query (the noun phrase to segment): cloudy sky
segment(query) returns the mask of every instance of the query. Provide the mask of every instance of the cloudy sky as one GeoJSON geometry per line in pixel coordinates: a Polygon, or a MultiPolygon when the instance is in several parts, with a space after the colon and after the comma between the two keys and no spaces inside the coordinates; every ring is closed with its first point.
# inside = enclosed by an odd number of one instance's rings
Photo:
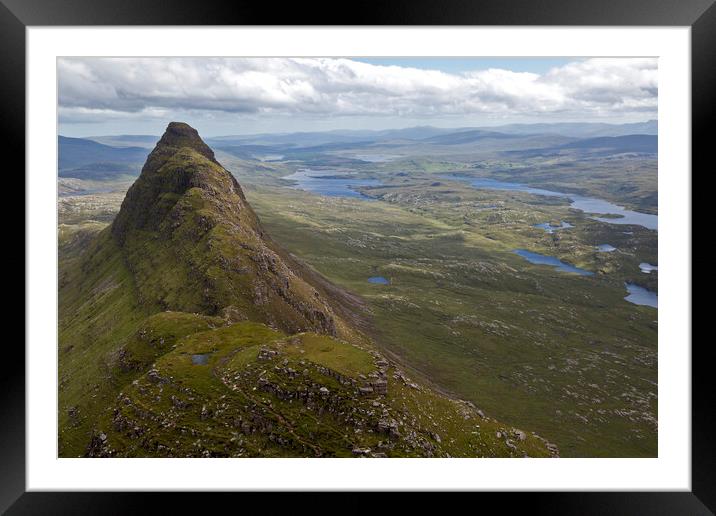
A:
{"type": "Polygon", "coordinates": [[[455,58],[58,58],[59,134],[78,136],[118,134],[160,134],[169,121],[186,121],[206,136],[343,129],[379,129],[429,125],[444,127],[459,127],[538,122],[593,121],[617,123],[643,121],[657,117],[658,75],[656,58],[455,58]]]}

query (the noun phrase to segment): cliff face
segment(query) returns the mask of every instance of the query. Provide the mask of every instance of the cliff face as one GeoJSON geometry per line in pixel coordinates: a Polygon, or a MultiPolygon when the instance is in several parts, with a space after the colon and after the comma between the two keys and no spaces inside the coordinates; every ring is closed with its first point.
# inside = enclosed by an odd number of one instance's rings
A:
{"type": "Polygon", "coordinates": [[[289,264],[281,250],[267,239],[240,186],[233,176],[216,161],[213,151],[202,141],[195,129],[185,124],[172,122],[148,158],[140,176],[130,189],[111,228],[111,234],[123,253],[128,267],[133,274],[141,303],[158,309],[203,313],[209,315],[228,313],[234,319],[262,322],[289,332],[310,330],[330,334],[336,334],[335,315],[326,296],[304,278],[296,264],[289,264]]]}

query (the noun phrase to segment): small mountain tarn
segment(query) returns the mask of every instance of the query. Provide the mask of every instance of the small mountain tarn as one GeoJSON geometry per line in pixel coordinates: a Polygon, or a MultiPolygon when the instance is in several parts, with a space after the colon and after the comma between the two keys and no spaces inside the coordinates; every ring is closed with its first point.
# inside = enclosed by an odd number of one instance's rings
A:
{"type": "Polygon", "coordinates": [[[83,244],[61,252],[59,286],[59,454],[63,457],[85,457],[398,456],[557,456],[556,448],[540,437],[495,421],[469,402],[452,399],[405,375],[399,365],[385,359],[373,346],[368,334],[369,321],[360,298],[336,287],[283,250],[268,237],[234,177],[216,161],[214,154],[191,126],[173,121],[148,157],[139,177],[129,190],[114,223],[83,244]]]}

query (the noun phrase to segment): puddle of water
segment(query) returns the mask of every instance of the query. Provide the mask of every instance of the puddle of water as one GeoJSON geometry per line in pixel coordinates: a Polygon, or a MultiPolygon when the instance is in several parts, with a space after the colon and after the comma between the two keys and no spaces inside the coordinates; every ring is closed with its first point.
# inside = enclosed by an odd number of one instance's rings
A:
{"type": "Polygon", "coordinates": [[[386,285],[390,284],[389,280],[381,276],[374,276],[368,278],[368,282],[374,284],[381,284],[386,285]]]}
{"type": "Polygon", "coordinates": [[[194,365],[205,365],[208,363],[209,353],[206,353],[202,354],[193,354],[191,357],[193,366],[194,365]]]}

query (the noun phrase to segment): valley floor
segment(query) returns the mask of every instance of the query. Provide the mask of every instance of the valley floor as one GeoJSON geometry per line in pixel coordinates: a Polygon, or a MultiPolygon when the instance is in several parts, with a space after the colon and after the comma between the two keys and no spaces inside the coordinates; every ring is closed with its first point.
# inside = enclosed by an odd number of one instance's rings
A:
{"type": "Polygon", "coordinates": [[[633,305],[625,301],[624,281],[641,281],[638,262],[652,259],[639,239],[657,245],[650,231],[636,229],[630,239],[619,229],[589,221],[563,207],[531,206],[524,210],[502,195],[446,192],[431,195],[392,192],[389,203],[317,197],[307,193],[295,193],[289,198],[274,189],[249,190],[249,197],[270,233],[285,246],[335,283],[356,292],[369,302],[374,317],[377,341],[385,351],[442,388],[473,402],[495,417],[534,430],[559,444],[562,456],[655,456],[657,441],[657,314],[654,308],[633,305]],[[526,247],[595,272],[593,277],[566,274],[546,266],[532,265],[511,251],[526,247]],[[548,234],[532,225],[547,220],[570,220],[575,229],[548,234]],[[597,253],[593,247],[604,241],[612,242],[620,253],[597,253]],[[368,277],[386,277],[388,285],[369,283],[368,277]],[[496,202],[502,206],[499,210],[481,208],[496,202]]]}

